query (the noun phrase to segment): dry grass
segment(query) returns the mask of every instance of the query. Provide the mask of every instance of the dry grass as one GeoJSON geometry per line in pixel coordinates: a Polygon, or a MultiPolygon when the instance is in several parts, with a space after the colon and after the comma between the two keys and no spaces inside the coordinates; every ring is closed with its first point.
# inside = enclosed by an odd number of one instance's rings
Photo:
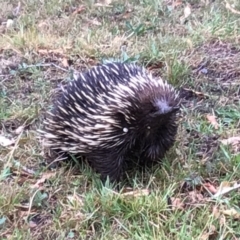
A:
{"type": "Polygon", "coordinates": [[[47,1],[21,0],[19,5],[13,0],[6,1],[0,0],[0,124],[0,135],[6,139],[13,139],[13,145],[0,146],[0,239],[202,239],[239,239],[239,189],[216,199],[210,198],[222,181],[230,182],[239,180],[240,153],[239,142],[233,146],[221,144],[221,140],[240,136],[240,60],[239,35],[240,23],[239,16],[240,6],[237,0],[228,1],[232,9],[227,9],[224,1],[182,1],[148,0],[114,1],[109,4],[101,0],[102,6],[98,6],[92,1],[65,0],[61,1],[51,0],[47,1]],[[59,85],[67,83],[72,77],[72,69],[81,71],[98,63],[113,58],[131,62],[136,61],[150,69],[154,74],[163,76],[180,89],[183,100],[182,118],[176,144],[163,161],[163,166],[146,173],[137,172],[121,192],[117,193],[109,186],[103,186],[94,172],[82,163],[76,165],[66,164],[51,170],[47,168],[35,131],[41,124],[42,114],[51,107],[51,99],[59,85]],[[136,191],[129,196],[124,194],[127,187],[132,187],[135,191],[146,190],[138,196],[136,191]],[[184,12],[189,4],[191,8],[190,15],[184,19],[184,12]],[[209,119],[207,115],[216,117],[217,126],[209,119]],[[228,210],[234,211],[235,215],[231,215],[228,210]]]}

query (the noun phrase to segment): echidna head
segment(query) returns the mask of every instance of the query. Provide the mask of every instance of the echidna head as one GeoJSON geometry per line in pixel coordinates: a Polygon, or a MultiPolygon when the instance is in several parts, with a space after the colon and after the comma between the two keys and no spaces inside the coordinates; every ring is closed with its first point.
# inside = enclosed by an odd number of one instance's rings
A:
{"type": "Polygon", "coordinates": [[[157,99],[153,101],[155,102],[151,102],[151,108],[149,109],[149,113],[144,116],[147,116],[142,119],[142,126],[146,126],[144,127],[153,131],[163,127],[167,124],[171,124],[171,121],[175,121],[177,113],[179,109],[179,107],[176,103],[172,104],[170,100],[169,102],[167,99],[157,99]]]}
{"type": "MultiPolygon", "coordinates": [[[[170,132],[169,134],[175,134],[175,128],[177,124],[177,118],[180,107],[180,100],[177,91],[172,86],[167,84],[163,85],[159,84],[159,86],[151,87],[147,87],[140,91],[136,93],[136,101],[133,107],[131,112],[133,116],[131,123],[131,126],[135,129],[135,133],[137,138],[141,138],[151,142],[153,138],[162,134],[164,135],[165,131],[170,132]]],[[[168,135],[168,133],[165,134],[168,135]]]]}
{"type": "Polygon", "coordinates": [[[175,113],[179,110],[179,106],[177,105],[175,105],[171,106],[171,103],[165,99],[157,99],[153,104],[154,109],[153,113],[149,114],[153,117],[163,116],[164,117],[175,113]]]}

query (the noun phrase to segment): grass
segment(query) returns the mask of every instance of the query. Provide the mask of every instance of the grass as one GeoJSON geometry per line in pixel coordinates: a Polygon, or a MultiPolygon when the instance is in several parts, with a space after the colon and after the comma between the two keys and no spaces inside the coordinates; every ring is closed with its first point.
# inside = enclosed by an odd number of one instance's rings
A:
{"type": "MultiPolygon", "coordinates": [[[[240,152],[239,144],[234,146],[221,144],[221,140],[239,136],[240,122],[240,53],[239,44],[240,22],[238,13],[228,9],[224,1],[176,1],[150,0],[113,1],[109,4],[105,1],[101,1],[103,5],[97,7],[94,1],[56,0],[43,1],[21,0],[19,9],[16,0],[0,1],[1,9],[0,44],[0,135],[8,139],[14,139],[14,145],[0,146],[0,239],[187,239],[240,239],[239,214],[239,190],[237,189],[217,199],[211,199],[211,193],[206,190],[207,183],[218,188],[223,181],[230,182],[239,181],[240,152]],[[73,77],[71,68],[80,71],[110,59],[119,59],[130,62],[135,61],[147,67],[155,74],[167,79],[180,90],[183,100],[182,117],[175,146],[166,156],[161,167],[145,173],[137,172],[132,176],[125,187],[117,194],[110,185],[103,186],[94,172],[82,163],[74,166],[67,164],[49,171],[36,135],[36,129],[40,127],[43,113],[51,107],[51,99],[59,85],[67,83],[73,77]],[[207,119],[207,115],[216,116],[218,129],[207,119]],[[187,5],[191,6],[191,13],[187,18],[183,18],[187,5]],[[228,210],[237,212],[233,217],[228,210]],[[130,186],[134,191],[127,195],[130,186]]],[[[230,6],[240,12],[240,6],[237,0],[229,1],[230,6]]]]}

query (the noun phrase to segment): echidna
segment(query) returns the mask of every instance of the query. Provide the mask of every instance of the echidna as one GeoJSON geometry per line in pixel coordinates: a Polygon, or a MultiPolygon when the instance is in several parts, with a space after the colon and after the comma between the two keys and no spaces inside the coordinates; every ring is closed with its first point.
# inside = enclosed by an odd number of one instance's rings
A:
{"type": "Polygon", "coordinates": [[[77,79],[69,83],[47,116],[44,122],[44,129],[40,132],[44,140],[44,145],[57,152],[69,153],[84,156],[89,162],[91,166],[105,178],[108,176],[111,181],[119,181],[124,170],[126,159],[130,159],[133,151],[143,163],[153,163],[159,161],[174,144],[178,126],[177,121],[177,114],[179,107],[179,98],[178,93],[171,85],[159,78],[153,77],[146,69],[135,64],[117,63],[108,63],[94,67],[88,71],[81,73],[77,79]]]}

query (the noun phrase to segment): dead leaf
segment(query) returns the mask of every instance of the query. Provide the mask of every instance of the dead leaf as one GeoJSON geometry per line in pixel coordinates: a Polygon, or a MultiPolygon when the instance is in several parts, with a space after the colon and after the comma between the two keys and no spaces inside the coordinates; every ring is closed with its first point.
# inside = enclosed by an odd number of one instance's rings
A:
{"type": "Polygon", "coordinates": [[[208,240],[210,236],[216,234],[216,227],[213,225],[211,225],[209,229],[210,230],[205,231],[199,239],[202,240],[208,240]]]}
{"type": "Polygon", "coordinates": [[[208,114],[206,117],[209,122],[213,125],[215,129],[218,129],[219,127],[219,125],[216,119],[216,116],[208,114]]]}
{"type": "Polygon", "coordinates": [[[191,204],[200,202],[201,201],[204,199],[203,195],[197,191],[192,191],[190,192],[189,193],[189,197],[188,197],[191,203],[191,204]]]}
{"type": "Polygon", "coordinates": [[[201,1],[205,6],[209,5],[209,0],[201,0],[201,1]]]}
{"type": "Polygon", "coordinates": [[[191,8],[189,4],[187,4],[187,5],[184,9],[184,17],[186,18],[190,16],[191,12],[191,8]]]}
{"type": "Polygon", "coordinates": [[[76,194],[72,195],[68,195],[67,198],[71,204],[70,207],[73,206],[74,206],[75,209],[75,206],[78,206],[78,208],[82,207],[84,204],[83,199],[79,196],[76,194]]]}
{"type": "Polygon", "coordinates": [[[188,3],[184,9],[184,15],[180,17],[180,22],[183,23],[184,23],[184,22],[186,19],[187,18],[191,15],[191,7],[188,3]]]}
{"type": "Polygon", "coordinates": [[[62,61],[63,66],[67,68],[68,67],[69,67],[68,59],[67,58],[63,58],[62,61]]]}
{"type": "Polygon", "coordinates": [[[240,144],[240,136],[236,136],[238,137],[231,137],[227,139],[221,140],[221,143],[224,145],[230,145],[234,146],[240,144]]]}
{"type": "Polygon", "coordinates": [[[129,10],[124,13],[125,14],[119,15],[121,16],[117,19],[123,19],[121,20],[125,19],[129,19],[130,18],[132,14],[132,10],[129,10]]]}
{"type": "Polygon", "coordinates": [[[31,228],[35,228],[37,225],[35,222],[31,221],[29,221],[29,227],[31,228]]]}
{"type": "Polygon", "coordinates": [[[4,136],[0,135],[0,145],[3,145],[1,146],[6,147],[14,144],[15,142],[15,140],[13,139],[9,139],[4,136]]]}
{"type": "Polygon", "coordinates": [[[240,219],[240,211],[239,213],[236,209],[232,208],[227,210],[222,210],[221,212],[225,215],[233,217],[235,219],[240,219]]]}
{"type": "Polygon", "coordinates": [[[184,202],[181,200],[183,199],[177,198],[172,197],[171,199],[170,197],[171,201],[171,205],[173,210],[179,210],[177,209],[183,210],[184,208],[184,202]]]}
{"type": "Polygon", "coordinates": [[[74,47],[71,45],[66,45],[64,46],[63,47],[63,48],[65,51],[70,50],[74,47]]]}
{"type": "Polygon", "coordinates": [[[240,184],[236,183],[238,182],[234,182],[230,183],[232,182],[223,181],[220,185],[220,187],[219,187],[217,192],[213,195],[213,198],[215,198],[225,194],[233,190],[240,188],[240,184]]]}
{"type": "Polygon", "coordinates": [[[11,28],[13,27],[14,21],[12,19],[8,19],[6,23],[6,28],[10,29],[11,28]]]}
{"type": "MultiPolygon", "coordinates": [[[[28,177],[26,177],[22,174],[21,173],[21,177],[17,179],[17,183],[20,185],[21,185],[27,182],[28,181],[28,177]]],[[[13,173],[17,173],[19,172],[13,171],[13,173]]]]}
{"type": "Polygon", "coordinates": [[[213,194],[215,194],[217,191],[218,190],[214,187],[216,186],[214,186],[210,183],[204,183],[203,186],[207,189],[209,189],[207,190],[213,194]]]}
{"type": "MultiPolygon", "coordinates": [[[[191,50],[192,48],[193,50],[194,45],[193,47],[193,42],[189,37],[187,40],[186,38],[186,42],[191,50]]],[[[203,93],[202,94],[203,96],[203,93]]]]}
{"type": "Polygon", "coordinates": [[[217,219],[220,217],[220,213],[218,207],[214,205],[212,211],[213,216],[217,219]]]}
{"type": "Polygon", "coordinates": [[[56,175],[56,172],[47,172],[43,174],[41,178],[42,179],[40,179],[32,186],[30,187],[33,188],[37,188],[41,187],[41,186],[45,181],[46,180],[56,175]]]}
{"type": "Polygon", "coordinates": [[[74,15],[78,14],[82,12],[86,9],[84,5],[81,5],[80,7],[75,10],[72,14],[74,15]]]}
{"type": "Polygon", "coordinates": [[[123,193],[122,196],[129,196],[138,197],[145,196],[149,195],[149,191],[148,189],[145,189],[141,190],[137,190],[123,193]]]}
{"type": "Polygon", "coordinates": [[[226,4],[226,8],[232,12],[236,14],[240,14],[240,11],[239,11],[235,9],[225,0],[226,4]]]}
{"type": "Polygon", "coordinates": [[[97,26],[101,26],[103,24],[100,22],[96,19],[89,20],[88,18],[87,22],[90,24],[92,24],[97,26]]]}
{"type": "Polygon", "coordinates": [[[25,126],[19,126],[15,131],[16,134],[18,135],[23,132],[25,126]]]}
{"type": "Polygon", "coordinates": [[[49,50],[48,53],[59,54],[64,54],[64,53],[62,49],[55,49],[53,50],[49,50]]]}
{"type": "Polygon", "coordinates": [[[62,49],[55,49],[51,50],[43,49],[38,49],[38,53],[45,55],[50,54],[55,54],[64,55],[64,53],[62,49]]]}
{"type": "Polygon", "coordinates": [[[40,21],[38,25],[37,25],[39,29],[43,28],[42,29],[48,26],[48,23],[45,21],[40,21]]]}
{"type": "Polygon", "coordinates": [[[48,54],[48,50],[46,49],[38,49],[38,53],[43,54],[48,54]]]}
{"type": "Polygon", "coordinates": [[[176,7],[181,5],[182,4],[182,0],[177,0],[173,2],[172,5],[173,9],[176,7]]]}
{"type": "Polygon", "coordinates": [[[95,6],[102,6],[100,7],[104,6],[107,6],[111,4],[112,2],[112,0],[99,0],[98,3],[95,3],[95,6]]]}
{"type": "Polygon", "coordinates": [[[226,226],[226,219],[225,215],[222,214],[220,218],[220,222],[219,220],[220,226],[226,226]]]}

